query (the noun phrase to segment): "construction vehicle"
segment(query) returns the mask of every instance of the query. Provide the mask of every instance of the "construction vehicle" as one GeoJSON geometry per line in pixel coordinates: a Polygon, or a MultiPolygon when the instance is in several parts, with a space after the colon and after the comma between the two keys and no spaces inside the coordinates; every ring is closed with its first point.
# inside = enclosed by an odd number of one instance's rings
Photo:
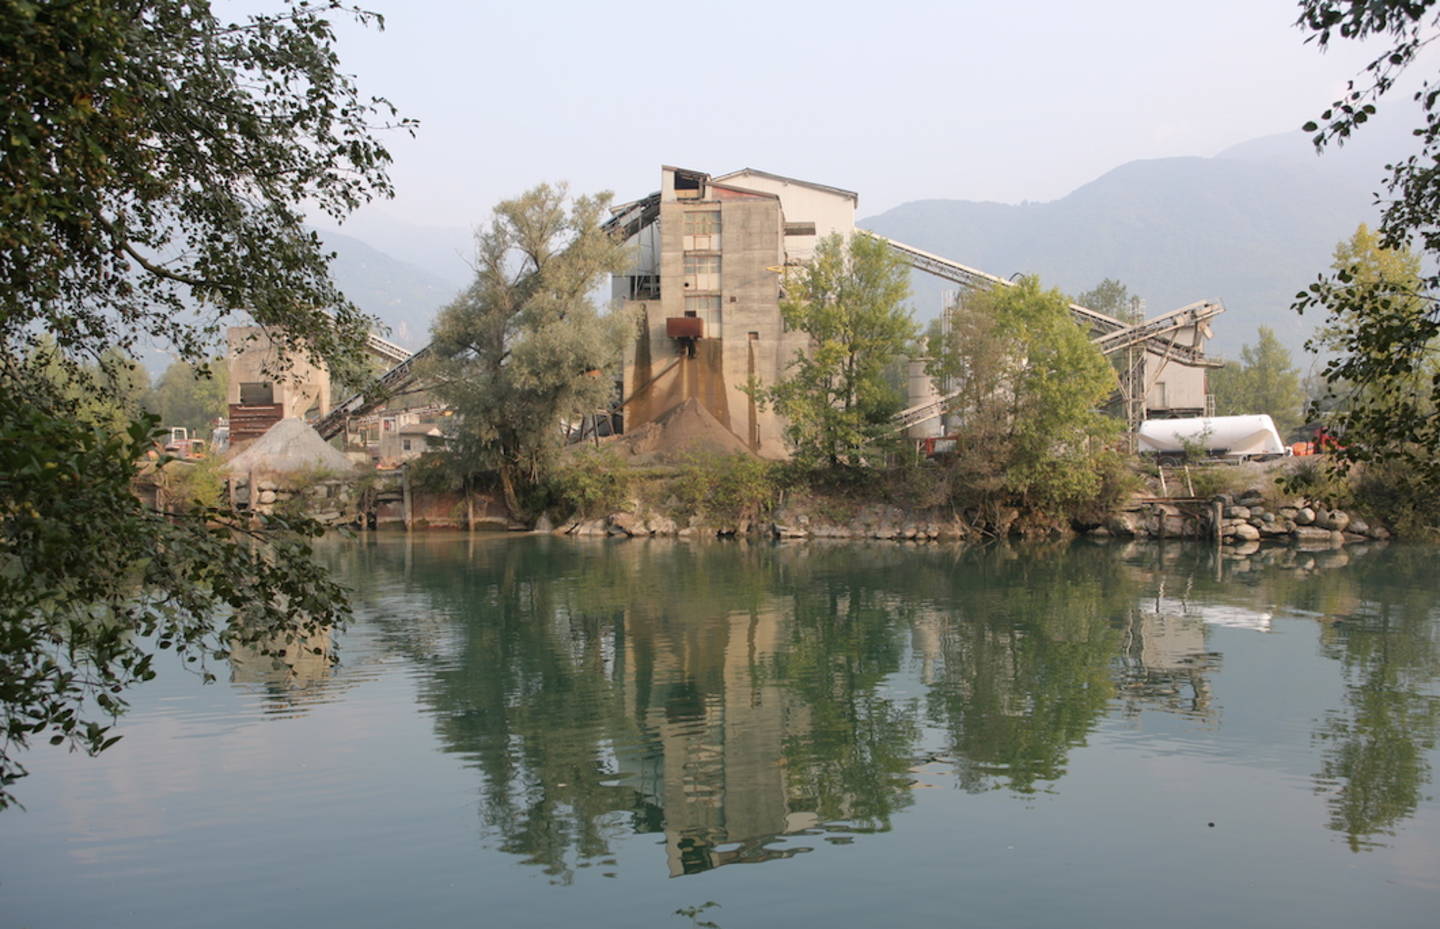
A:
{"type": "Polygon", "coordinates": [[[207,456],[207,442],[203,439],[190,437],[187,428],[175,426],[169,428],[169,437],[163,447],[163,451],[169,456],[183,460],[192,461],[201,460],[207,456]]]}

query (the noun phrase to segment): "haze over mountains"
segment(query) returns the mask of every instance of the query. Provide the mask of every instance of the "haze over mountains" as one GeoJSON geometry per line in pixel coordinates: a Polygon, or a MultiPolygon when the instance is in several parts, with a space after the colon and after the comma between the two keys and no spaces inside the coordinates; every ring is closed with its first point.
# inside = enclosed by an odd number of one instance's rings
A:
{"type": "MultiPolygon", "coordinates": [[[[1293,295],[1328,267],[1335,244],[1378,215],[1371,193],[1379,188],[1385,162],[1414,149],[1405,125],[1372,125],[1347,146],[1317,158],[1305,134],[1299,131],[1251,140],[1209,157],[1182,157],[1128,162],[1053,202],[1012,204],[941,199],[914,201],[858,221],[861,226],[999,276],[1028,271],[1074,295],[1110,276],[1144,299],[1149,316],[1201,299],[1221,299],[1229,311],[1215,321],[1211,352],[1233,358],[1263,324],[1274,328],[1303,369],[1302,344],[1318,319],[1297,317],[1289,308],[1293,295]]],[[[390,224],[373,217],[347,225],[346,233],[322,233],[338,256],[333,267],[338,283],[355,302],[390,325],[392,339],[411,349],[427,343],[430,319],[467,283],[468,231],[390,224]]],[[[916,273],[913,303],[918,319],[937,316],[945,283],[916,273]]]]}
{"type": "MultiPolygon", "coordinates": [[[[1252,139],[1210,158],[1186,157],[1128,162],[1055,202],[1013,205],[951,200],[916,200],[859,222],[866,228],[1003,277],[1017,272],[1038,273],[1043,282],[1076,295],[1108,277],[1120,280],[1145,300],[1148,316],[1201,299],[1220,299],[1228,312],[1215,320],[1211,353],[1236,358],[1242,345],[1253,342],[1259,325],[1271,326],[1301,363],[1302,343],[1319,320],[1299,317],[1289,308],[1294,295],[1330,265],[1334,247],[1362,222],[1375,223],[1374,192],[1379,187],[1388,154],[1408,151],[1406,134],[1392,130],[1361,137],[1344,148],[1317,158],[1303,132],[1252,139]]],[[[917,315],[926,320],[938,314],[944,283],[916,273],[913,280],[917,315]]]]}

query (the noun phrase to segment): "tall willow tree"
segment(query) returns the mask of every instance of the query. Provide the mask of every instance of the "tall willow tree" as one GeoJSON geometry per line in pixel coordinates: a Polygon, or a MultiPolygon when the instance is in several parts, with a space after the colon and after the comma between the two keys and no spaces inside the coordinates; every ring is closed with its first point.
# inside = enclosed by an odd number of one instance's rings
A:
{"type": "Polygon", "coordinates": [[[1301,424],[1305,401],[1299,371],[1292,365],[1290,353],[1279,340],[1272,329],[1263,326],[1258,329],[1256,343],[1242,347],[1240,364],[1230,364],[1211,373],[1211,383],[1216,398],[1217,412],[1222,415],[1267,414],[1271,416],[1280,434],[1285,437],[1301,424]]]}
{"type": "MultiPolygon", "coordinates": [[[[1299,312],[1318,310],[1326,313],[1325,348],[1336,353],[1323,372],[1331,387],[1354,392],[1357,400],[1332,423],[1340,442],[1334,458],[1342,467],[1359,462],[1391,463],[1404,477],[1413,500],[1433,500],[1440,496],[1440,340],[1440,274],[1393,267],[1401,274],[1367,275],[1365,264],[1338,253],[1334,270],[1298,294],[1294,306],[1299,312]]],[[[1379,102],[1411,68],[1425,69],[1421,54],[1433,43],[1440,24],[1440,1],[1424,0],[1301,0],[1298,25],[1322,51],[1336,40],[1370,41],[1378,52],[1362,74],[1316,120],[1307,124],[1317,150],[1343,143],[1375,115],[1379,102]]],[[[1386,250],[1402,251],[1416,244],[1432,266],[1440,253],[1440,83],[1433,72],[1424,75],[1410,98],[1419,106],[1422,123],[1414,131],[1418,151],[1387,166],[1386,190],[1376,244],[1386,250]]]]}
{"type": "Polygon", "coordinates": [[[476,235],[476,276],[474,282],[437,316],[432,332],[432,360],[427,371],[437,394],[455,407],[449,453],[452,465],[467,476],[483,471],[496,474],[512,517],[527,516],[522,496],[545,477],[562,442],[562,420],[593,412],[609,401],[624,330],[619,316],[600,313],[591,297],[608,274],[622,270],[628,257],[623,243],[601,227],[611,195],[569,198],[566,186],[541,185],[496,207],[490,226],[476,235]]]}

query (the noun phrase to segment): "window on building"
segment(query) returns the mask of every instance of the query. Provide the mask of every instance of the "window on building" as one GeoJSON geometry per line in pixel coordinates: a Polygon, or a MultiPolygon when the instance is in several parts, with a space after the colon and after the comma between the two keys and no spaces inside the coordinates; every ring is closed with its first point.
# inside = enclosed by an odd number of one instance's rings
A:
{"type": "Polygon", "coordinates": [[[721,213],[717,210],[697,210],[684,212],[682,246],[684,250],[717,251],[721,249],[721,213]]]}
{"type": "Polygon", "coordinates": [[[677,199],[700,199],[702,195],[703,181],[703,175],[680,171],[676,171],[674,177],[674,188],[677,199]]]}
{"type": "Polygon", "coordinates": [[[697,317],[704,321],[704,333],[706,337],[712,338],[720,336],[721,309],[721,297],[717,295],[686,295],[685,300],[685,315],[697,317]]]}
{"type": "Polygon", "coordinates": [[[816,235],[816,224],[813,222],[784,222],[784,235],[789,236],[811,236],[816,235]]]}
{"type": "Polygon", "coordinates": [[[412,440],[408,438],[404,438],[401,442],[402,450],[408,452],[412,450],[412,440]]]}
{"type": "Polygon", "coordinates": [[[721,260],[719,256],[709,255],[696,255],[686,254],[684,258],[684,284],[687,289],[693,291],[716,291],[720,289],[721,260]]]}
{"type": "Polygon", "coordinates": [[[266,382],[241,382],[239,390],[241,404],[274,404],[273,393],[273,384],[266,382]]]}
{"type": "Polygon", "coordinates": [[[626,294],[627,298],[633,300],[655,300],[660,298],[661,291],[660,278],[659,274],[639,274],[628,276],[626,294]]]}

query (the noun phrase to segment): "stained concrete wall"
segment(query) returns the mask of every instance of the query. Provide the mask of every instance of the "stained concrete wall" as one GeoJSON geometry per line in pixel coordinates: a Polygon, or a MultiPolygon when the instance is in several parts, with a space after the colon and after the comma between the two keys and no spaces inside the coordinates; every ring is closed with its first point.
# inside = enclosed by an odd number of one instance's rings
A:
{"type": "Polygon", "coordinates": [[[658,247],[661,290],[659,299],[628,302],[638,326],[625,358],[626,428],[631,431],[691,398],[698,398],[712,415],[757,452],[767,457],[784,458],[788,453],[783,436],[784,421],[771,409],[761,411],[745,390],[752,380],[764,387],[778,382],[797,353],[809,346],[804,334],[785,331],[779,309],[780,274],[798,237],[784,235],[785,213],[780,196],[789,197],[816,227],[817,235],[853,229],[853,199],[755,175],[784,193],[751,190],[736,183],[707,184],[700,200],[675,197],[672,169],[662,169],[658,247]],[[719,249],[689,254],[720,257],[719,288],[699,288],[709,282],[687,280],[685,272],[685,213],[692,211],[720,211],[719,249]],[[718,309],[696,310],[705,321],[704,337],[691,346],[666,336],[666,319],[686,315],[686,296],[719,297],[718,309]]]}
{"type": "Polygon", "coordinates": [[[261,327],[232,327],[227,330],[228,404],[240,404],[242,383],[268,383],[272,385],[273,402],[284,406],[282,418],[303,418],[313,406],[321,416],[328,413],[331,405],[331,388],[328,370],[312,363],[302,355],[291,351],[288,357],[288,370],[282,367],[281,353],[261,327]]]}
{"type": "Polygon", "coordinates": [[[664,200],[660,207],[659,266],[662,283],[660,299],[629,303],[637,319],[637,335],[626,356],[625,392],[631,399],[625,413],[628,430],[653,420],[691,397],[698,398],[711,414],[756,451],[776,458],[785,455],[780,422],[773,410],[761,412],[744,390],[753,375],[761,383],[775,383],[796,340],[782,330],[778,304],[780,275],[776,269],[784,262],[779,201],[771,197],[726,194],[724,199],[664,200]],[[719,288],[701,291],[686,284],[684,214],[692,210],[721,212],[720,250],[713,252],[691,252],[720,258],[719,288]],[[719,312],[705,312],[706,332],[693,346],[667,337],[666,319],[686,315],[686,296],[718,296],[719,312]]]}

